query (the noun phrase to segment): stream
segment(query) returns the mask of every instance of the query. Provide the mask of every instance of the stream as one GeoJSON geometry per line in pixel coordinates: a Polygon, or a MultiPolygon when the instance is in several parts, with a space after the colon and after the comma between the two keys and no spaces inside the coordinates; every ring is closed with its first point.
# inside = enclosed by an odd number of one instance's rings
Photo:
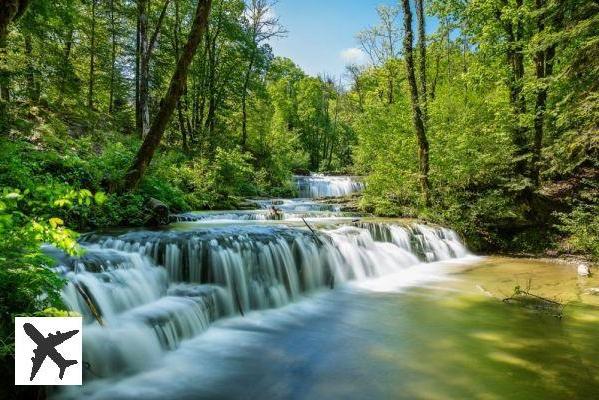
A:
{"type": "Polygon", "coordinates": [[[87,253],[78,259],[56,254],[59,272],[69,280],[62,294],[66,306],[84,316],[84,386],[54,389],[53,398],[134,399],[462,399],[599,398],[599,301],[588,290],[599,285],[597,278],[578,278],[571,266],[497,258],[479,258],[468,251],[457,234],[450,229],[406,220],[359,218],[320,198],[350,195],[363,189],[363,184],[354,177],[315,175],[295,178],[301,198],[256,200],[256,210],[187,213],[175,216],[175,222],[162,229],[86,233],[80,240],[87,253]],[[535,313],[489,298],[489,293],[509,296],[515,285],[528,282],[538,293],[573,302],[562,319],[535,313]],[[91,300],[98,313],[92,313],[82,293],[91,300]]]}

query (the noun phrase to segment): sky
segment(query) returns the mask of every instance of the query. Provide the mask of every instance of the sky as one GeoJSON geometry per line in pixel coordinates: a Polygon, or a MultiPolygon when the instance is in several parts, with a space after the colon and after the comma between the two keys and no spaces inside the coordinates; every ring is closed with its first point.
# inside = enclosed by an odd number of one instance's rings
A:
{"type": "Polygon", "coordinates": [[[390,5],[397,4],[397,0],[279,0],[275,7],[274,12],[279,18],[281,24],[288,30],[287,37],[275,39],[271,42],[275,55],[290,58],[306,72],[311,75],[327,74],[338,77],[343,74],[345,66],[351,62],[361,63],[366,61],[365,55],[361,51],[355,37],[359,31],[377,24],[376,6],[381,4],[390,5]]]}

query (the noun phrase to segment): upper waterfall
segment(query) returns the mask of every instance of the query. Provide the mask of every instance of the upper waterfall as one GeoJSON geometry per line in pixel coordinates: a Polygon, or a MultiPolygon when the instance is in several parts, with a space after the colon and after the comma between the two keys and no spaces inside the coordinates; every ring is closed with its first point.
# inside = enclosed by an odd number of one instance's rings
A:
{"type": "Polygon", "coordinates": [[[294,180],[299,191],[299,197],[304,198],[341,197],[362,191],[365,185],[356,177],[350,176],[331,176],[320,174],[312,174],[308,176],[302,176],[298,175],[294,176],[294,180]]]}

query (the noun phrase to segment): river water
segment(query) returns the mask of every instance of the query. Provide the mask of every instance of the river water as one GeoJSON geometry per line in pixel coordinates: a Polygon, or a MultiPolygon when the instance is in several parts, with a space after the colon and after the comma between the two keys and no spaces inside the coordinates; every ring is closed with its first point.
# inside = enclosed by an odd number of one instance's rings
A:
{"type": "MultiPolygon", "coordinates": [[[[543,317],[484,296],[511,290],[528,273],[538,277],[539,263],[524,264],[502,259],[483,259],[470,254],[456,233],[449,229],[402,220],[377,220],[352,216],[336,206],[319,202],[315,197],[348,195],[364,187],[352,177],[296,177],[300,192],[313,198],[258,200],[259,210],[183,214],[166,229],[87,234],[80,239],[87,252],[79,259],[60,257],[59,269],[69,282],[62,294],[66,305],[84,316],[84,385],[53,392],[54,398],[137,399],[242,399],[491,398],[598,398],[599,354],[597,343],[599,322],[592,295],[583,294],[595,282],[566,279],[571,271],[551,265],[539,271],[561,272],[562,291],[578,302],[570,318],[543,317]],[[513,271],[499,280],[501,268],[513,271]]],[[[536,283],[540,289],[556,289],[554,274],[536,283]]]]}

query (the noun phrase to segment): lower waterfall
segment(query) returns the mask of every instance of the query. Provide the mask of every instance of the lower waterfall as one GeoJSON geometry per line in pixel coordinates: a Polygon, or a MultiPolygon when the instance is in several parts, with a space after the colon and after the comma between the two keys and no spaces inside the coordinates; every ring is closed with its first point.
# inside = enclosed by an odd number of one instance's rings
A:
{"type": "Polygon", "coordinates": [[[91,367],[84,375],[86,381],[136,373],[159,361],[165,353],[177,348],[181,342],[197,335],[208,328],[213,321],[227,316],[242,315],[250,311],[281,307],[313,292],[351,281],[379,277],[422,263],[464,257],[468,252],[455,232],[444,228],[418,224],[404,225],[386,223],[359,222],[349,225],[332,226],[314,231],[299,227],[267,225],[201,227],[192,223],[186,230],[138,231],[115,235],[107,234],[86,234],[81,239],[81,244],[86,250],[85,255],[76,258],[60,257],[58,269],[69,280],[63,291],[64,304],[84,317],[84,362],[91,367]],[[90,300],[103,322],[102,327],[90,309],[90,300]]]}

